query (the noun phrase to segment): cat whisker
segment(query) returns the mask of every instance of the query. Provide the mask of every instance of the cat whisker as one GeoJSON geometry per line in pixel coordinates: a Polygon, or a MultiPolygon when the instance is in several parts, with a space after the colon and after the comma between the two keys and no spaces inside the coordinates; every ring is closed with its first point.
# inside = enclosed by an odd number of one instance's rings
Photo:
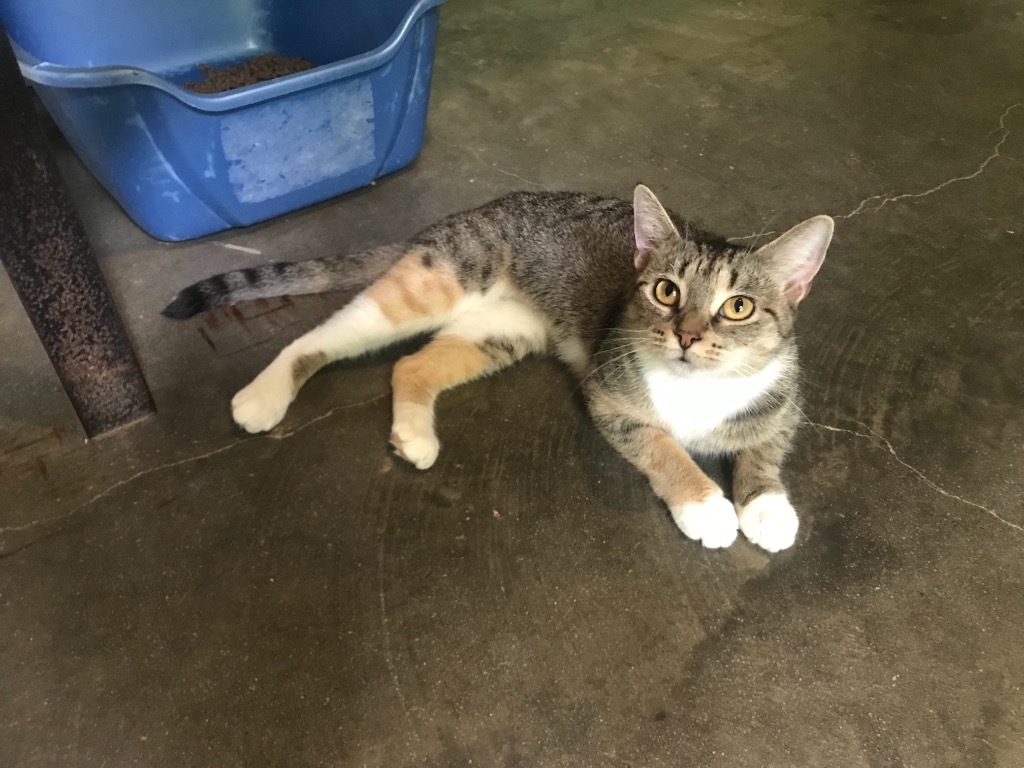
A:
{"type": "Polygon", "coordinates": [[[631,344],[618,349],[626,349],[626,351],[613,357],[597,366],[583,379],[585,380],[599,371],[614,363],[627,357],[632,354],[634,350],[631,344]]]}
{"type": "Polygon", "coordinates": [[[635,344],[627,343],[613,347],[609,347],[602,350],[602,354],[609,354],[619,352],[623,350],[630,349],[636,349],[635,344]]]}
{"type": "Polygon", "coordinates": [[[577,390],[589,379],[599,372],[611,365],[633,354],[634,350],[633,345],[625,345],[618,349],[626,348],[626,351],[613,357],[590,370],[586,375],[581,378],[573,392],[577,390]]]}
{"type": "MultiPolygon", "coordinates": [[[[768,400],[773,404],[778,405],[788,404],[792,406],[800,415],[804,421],[812,426],[819,435],[822,435],[821,431],[807,415],[800,406],[796,398],[787,394],[783,395],[773,393],[768,400]]],[[[735,372],[737,376],[752,376],[764,369],[750,365],[738,366],[735,372]]]]}

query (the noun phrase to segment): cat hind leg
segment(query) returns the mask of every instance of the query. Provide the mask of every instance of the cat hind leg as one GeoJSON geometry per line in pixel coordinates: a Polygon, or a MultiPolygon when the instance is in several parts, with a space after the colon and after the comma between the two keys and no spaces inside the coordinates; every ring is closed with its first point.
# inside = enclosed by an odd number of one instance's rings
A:
{"type": "Polygon", "coordinates": [[[393,420],[391,443],[397,454],[420,469],[427,469],[436,461],[440,447],[434,425],[435,401],[441,392],[511,365],[532,352],[542,351],[546,344],[547,334],[543,323],[530,308],[513,301],[495,300],[487,305],[459,316],[421,350],[398,361],[393,372],[393,420]]]}
{"type": "Polygon", "coordinates": [[[465,298],[465,292],[459,282],[454,268],[425,248],[413,248],[376,281],[323,323],[290,344],[248,385],[232,398],[232,412],[235,422],[248,432],[256,433],[270,430],[280,422],[299,389],[318,369],[335,360],[353,358],[441,326],[465,298]]]}
{"type": "Polygon", "coordinates": [[[484,350],[472,341],[454,335],[440,334],[417,353],[401,358],[395,365],[392,380],[393,402],[393,422],[390,441],[397,454],[419,469],[426,469],[433,465],[441,448],[434,429],[434,404],[437,397],[444,390],[492,372],[497,367],[484,350]]]}

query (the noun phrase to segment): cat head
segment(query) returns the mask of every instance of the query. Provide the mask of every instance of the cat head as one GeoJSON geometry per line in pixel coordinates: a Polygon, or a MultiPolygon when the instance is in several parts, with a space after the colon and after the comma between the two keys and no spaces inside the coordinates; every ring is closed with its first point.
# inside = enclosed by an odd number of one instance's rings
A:
{"type": "Polygon", "coordinates": [[[682,373],[701,371],[723,375],[747,375],[757,372],[791,347],[795,309],[807,294],[824,258],[834,230],[833,219],[823,215],[806,220],[771,242],[755,250],[712,239],[683,237],[675,222],[648,188],[639,184],[634,195],[635,266],[638,272],[637,290],[627,316],[629,327],[646,358],[682,373]]]}

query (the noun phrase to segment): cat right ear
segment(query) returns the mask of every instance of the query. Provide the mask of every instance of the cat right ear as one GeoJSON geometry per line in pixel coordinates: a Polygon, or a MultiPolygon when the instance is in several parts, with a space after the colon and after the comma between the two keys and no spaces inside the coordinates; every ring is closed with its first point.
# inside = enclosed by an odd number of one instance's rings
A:
{"type": "Polygon", "coordinates": [[[680,237],[669,216],[652,191],[644,185],[640,184],[634,190],[634,229],[636,248],[634,260],[636,268],[640,270],[646,265],[650,252],[656,244],[667,242],[680,237]]]}
{"type": "Polygon", "coordinates": [[[799,224],[757,251],[758,256],[767,259],[783,282],[785,295],[791,306],[796,306],[809,292],[812,280],[820,268],[833,235],[834,229],[833,219],[826,215],[819,215],[799,224]]]}

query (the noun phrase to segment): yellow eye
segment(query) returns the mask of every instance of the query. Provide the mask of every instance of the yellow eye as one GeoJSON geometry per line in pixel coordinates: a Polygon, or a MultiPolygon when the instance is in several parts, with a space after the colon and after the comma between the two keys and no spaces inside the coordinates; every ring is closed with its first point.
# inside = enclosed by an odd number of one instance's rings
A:
{"type": "Polygon", "coordinates": [[[657,301],[666,306],[674,306],[679,302],[680,294],[678,286],[672,282],[666,279],[661,279],[655,284],[654,291],[654,295],[657,301]]]}
{"type": "Polygon", "coordinates": [[[744,296],[733,296],[726,300],[719,310],[718,314],[726,319],[735,320],[743,320],[749,318],[753,313],[755,306],[754,302],[750,297],[744,296]]]}

